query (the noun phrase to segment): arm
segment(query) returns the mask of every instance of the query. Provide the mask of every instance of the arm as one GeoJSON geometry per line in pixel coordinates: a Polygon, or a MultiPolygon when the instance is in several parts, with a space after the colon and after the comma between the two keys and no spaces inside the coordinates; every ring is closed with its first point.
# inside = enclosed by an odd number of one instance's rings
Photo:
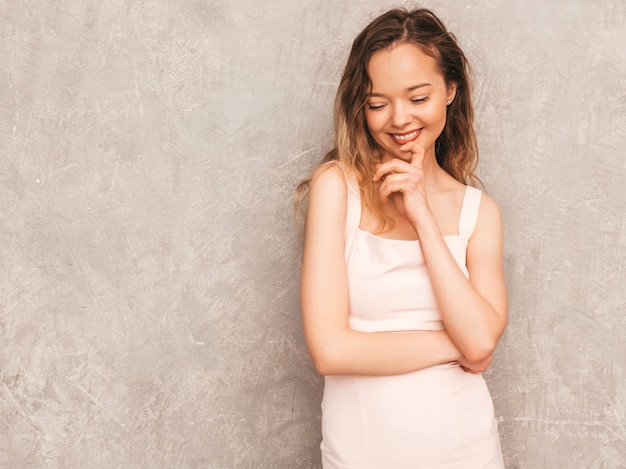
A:
{"type": "Polygon", "coordinates": [[[398,333],[393,332],[371,333],[354,331],[349,328],[349,308],[347,276],[344,255],[344,235],[347,201],[347,189],[343,173],[337,164],[321,169],[314,177],[310,186],[302,275],[301,298],[305,338],[313,363],[320,374],[397,375],[460,359],[461,355],[445,331],[433,331],[398,333]]]}
{"type": "Polygon", "coordinates": [[[469,281],[459,268],[450,252],[427,202],[424,186],[424,174],[422,168],[424,150],[412,141],[402,149],[412,152],[411,164],[397,159],[383,164],[378,168],[375,179],[385,179],[381,185],[381,194],[384,199],[392,197],[399,209],[406,217],[418,235],[441,315],[449,335],[462,354],[461,365],[474,371],[486,368],[506,324],[506,295],[502,265],[502,240],[500,211],[494,201],[487,196],[483,196],[476,227],[467,248],[467,265],[470,276],[469,281]]]}
{"type": "Polygon", "coordinates": [[[469,281],[463,274],[450,253],[431,213],[416,226],[435,293],[444,323],[451,338],[469,362],[481,362],[491,356],[506,325],[507,303],[502,263],[502,243],[501,214],[496,204],[489,196],[483,195],[478,219],[474,233],[469,241],[467,251],[467,266],[470,276],[469,281]]]}

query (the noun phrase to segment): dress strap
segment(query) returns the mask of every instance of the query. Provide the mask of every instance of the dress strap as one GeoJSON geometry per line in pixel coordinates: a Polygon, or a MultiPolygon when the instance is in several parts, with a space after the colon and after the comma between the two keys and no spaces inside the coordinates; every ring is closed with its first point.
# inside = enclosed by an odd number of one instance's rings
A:
{"type": "Polygon", "coordinates": [[[469,240],[473,233],[476,225],[482,193],[480,190],[470,186],[466,186],[466,189],[462,205],[459,221],[459,236],[465,239],[469,240]]]}

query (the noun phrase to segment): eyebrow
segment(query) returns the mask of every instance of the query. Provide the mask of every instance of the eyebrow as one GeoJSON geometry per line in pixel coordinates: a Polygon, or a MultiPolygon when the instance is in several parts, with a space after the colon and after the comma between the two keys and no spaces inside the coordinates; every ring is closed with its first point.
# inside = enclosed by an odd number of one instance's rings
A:
{"type": "MultiPolygon", "coordinates": [[[[433,86],[429,83],[421,83],[412,86],[408,88],[407,89],[408,92],[414,91],[420,88],[428,86],[433,86]]],[[[368,96],[373,97],[383,97],[383,94],[377,93],[369,93],[368,96]]]]}
{"type": "Polygon", "coordinates": [[[413,91],[420,88],[428,86],[432,86],[431,85],[430,83],[422,83],[413,86],[409,88],[408,87],[408,91],[413,91]]]}

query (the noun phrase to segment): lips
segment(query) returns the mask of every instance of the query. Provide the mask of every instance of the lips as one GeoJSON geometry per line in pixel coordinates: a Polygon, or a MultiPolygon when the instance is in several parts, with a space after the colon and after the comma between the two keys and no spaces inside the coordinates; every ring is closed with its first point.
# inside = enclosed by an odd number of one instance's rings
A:
{"type": "Polygon", "coordinates": [[[395,143],[399,145],[403,145],[409,142],[414,140],[421,134],[422,128],[400,134],[390,134],[391,138],[393,139],[395,143]]]}

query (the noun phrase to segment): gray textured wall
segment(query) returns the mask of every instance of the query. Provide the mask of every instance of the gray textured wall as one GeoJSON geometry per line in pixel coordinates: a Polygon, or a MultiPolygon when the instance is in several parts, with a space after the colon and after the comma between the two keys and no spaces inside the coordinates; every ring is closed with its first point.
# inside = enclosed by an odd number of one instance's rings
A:
{"type": "MultiPolygon", "coordinates": [[[[312,369],[303,343],[298,302],[299,248],[290,209],[294,184],[307,173],[329,143],[332,100],[351,39],[373,16],[394,5],[414,6],[414,2],[304,0],[172,1],[68,0],[17,2],[1,0],[0,13],[0,468],[56,467],[318,468],[320,380],[312,369]]],[[[506,271],[510,294],[510,323],[487,378],[494,398],[508,468],[626,468],[626,302],[624,272],[626,253],[625,75],[626,9],[624,1],[479,1],[427,1],[458,36],[475,69],[478,129],[482,154],[482,178],[501,205],[506,222],[506,271]]]]}

